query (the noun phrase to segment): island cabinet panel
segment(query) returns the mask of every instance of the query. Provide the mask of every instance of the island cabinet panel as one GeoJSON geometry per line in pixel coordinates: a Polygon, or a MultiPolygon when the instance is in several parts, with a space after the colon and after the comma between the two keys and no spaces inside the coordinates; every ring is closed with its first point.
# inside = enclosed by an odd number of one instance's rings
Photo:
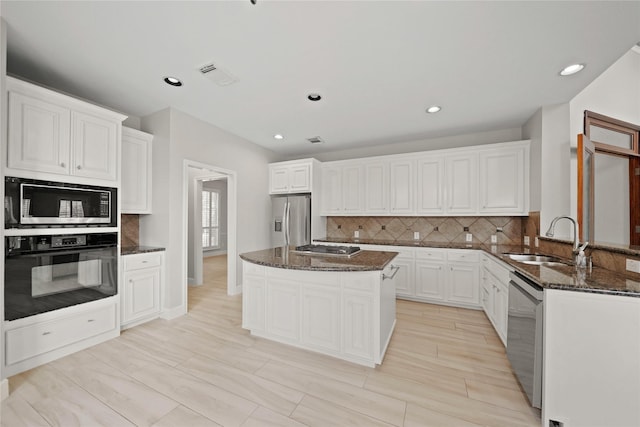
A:
{"type": "Polygon", "coordinates": [[[266,329],[268,333],[281,337],[287,340],[297,341],[300,337],[300,285],[294,282],[284,281],[277,279],[271,279],[266,290],[266,329]]]}
{"type": "Polygon", "coordinates": [[[302,289],[302,342],[312,347],[327,349],[335,351],[339,351],[341,338],[339,321],[340,311],[340,289],[309,284],[302,289]]]}
{"type": "Polygon", "coordinates": [[[336,357],[370,367],[381,363],[395,326],[395,266],[391,263],[382,271],[347,271],[325,271],[292,269],[260,266],[243,260],[243,328],[250,330],[252,334],[336,357]]]}
{"type": "Polygon", "coordinates": [[[345,292],[344,299],[344,352],[349,355],[370,359],[373,355],[374,344],[373,339],[373,308],[374,305],[373,296],[356,292],[345,292]]]}

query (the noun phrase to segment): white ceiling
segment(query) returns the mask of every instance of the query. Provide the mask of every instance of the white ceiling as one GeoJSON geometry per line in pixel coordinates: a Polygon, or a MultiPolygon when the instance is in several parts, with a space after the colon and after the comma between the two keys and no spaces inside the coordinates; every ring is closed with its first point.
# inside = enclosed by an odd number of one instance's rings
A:
{"type": "Polygon", "coordinates": [[[245,0],[184,2],[158,1],[71,1],[2,1],[0,12],[8,25],[8,72],[141,118],[169,105],[284,155],[310,155],[314,153],[521,126],[542,105],[567,102],[640,40],[640,2],[551,2],[291,1],[257,0],[256,6],[245,0]],[[211,61],[239,79],[232,85],[220,87],[198,72],[198,67],[211,61]],[[588,64],[580,74],[564,79],[557,74],[561,68],[576,61],[588,64]],[[184,80],[182,88],[169,87],[161,80],[169,74],[184,80]],[[444,109],[436,115],[425,114],[426,107],[438,103],[444,109]],[[319,92],[324,98],[315,104],[306,99],[308,92],[319,92]],[[305,139],[319,135],[326,143],[312,146],[305,139]],[[285,134],[285,140],[274,140],[275,133],[285,134]]]}

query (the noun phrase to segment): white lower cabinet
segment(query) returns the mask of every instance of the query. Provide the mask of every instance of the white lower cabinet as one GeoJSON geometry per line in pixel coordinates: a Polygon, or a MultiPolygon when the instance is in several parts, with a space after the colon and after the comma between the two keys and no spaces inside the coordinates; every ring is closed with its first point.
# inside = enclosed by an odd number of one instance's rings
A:
{"type": "Polygon", "coordinates": [[[444,268],[446,267],[446,263],[442,262],[434,262],[417,259],[415,263],[415,296],[432,300],[444,301],[446,297],[445,292],[445,285],[446,281],[444,268]]]}
{"type": "Polygon", "coordinates": [[[399,268],[399,269],[395,276],[396,288],[396,296],[412,296],[415,292],[414,288],[415,286],[414,258],[413,251],[409,252],[402,252],[394,259],[393,264],[399,268]]]}
{"type": "Polygon", "coordinates": [[[119,335],[118,305],[116,296],[82,304],[13,321],[5,322],[4,327],[5,353],[4,368],[3,372],[8,377],[89,347],[115,337],[119,335]]]}
{"type": "Polygon", "coordinates": [[[477,263],[471,263],[465,264],[457,262],[449,264],[447,292],[448,290],[447,301],[457,303],[464,305],[479,307],[480,303],[479,298],[480,291],[479,286],[479,267],[477,263]]]}
{"type": "Polygon", "coordinates": [[[243,261],[243,305],[242,326],[255,335],[326,354],[356,363],[372,367],[381,362],[395,325],[395,300],[391,266],[383,271],[342,272],[296,270],[266,267],[243,261]]]}
{"type": "Polygon", "coordinates": [[[127,255],[123,256],[123,276],[121,292],[121,304],[122,308],[121,319],[122,328],[130,327],[159,317],[161,310],[161,295],[164,277],[164,252],[155,252],[127,255]]]}
{"type": "Polygon", "coordinates": [[[483,255],[482,260],[482,306],[486,314],[504,345],[506,346],[507,340],[508,304],[509,304],[509,274],[511,270],[504,264],[487,255],[483,255]]]}

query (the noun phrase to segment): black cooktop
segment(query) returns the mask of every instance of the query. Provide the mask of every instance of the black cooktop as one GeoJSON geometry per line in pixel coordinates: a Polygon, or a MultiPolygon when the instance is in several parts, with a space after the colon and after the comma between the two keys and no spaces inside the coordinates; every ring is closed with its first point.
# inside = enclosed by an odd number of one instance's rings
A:
{"type": "Polygon", "coordinates": [[[295,247],[295,252],[305,254],[320,255],[324,255],[347,256],[347,257],[352,256],[360,252],[360,247],[342,246],[320,245],[309,244],[295,247]]]}

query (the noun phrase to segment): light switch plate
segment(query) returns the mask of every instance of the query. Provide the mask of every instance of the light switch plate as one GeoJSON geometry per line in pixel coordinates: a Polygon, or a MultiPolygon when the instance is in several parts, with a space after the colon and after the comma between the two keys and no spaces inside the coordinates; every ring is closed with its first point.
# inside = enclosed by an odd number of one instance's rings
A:
{"type": "Polygon", "coordinates": [[[472,239],[473,237],[471,233],[467,233],[466,236],[466,242],[472,242],[472,239]]]}
{"type": "Polygon", "coordinates": [[[491,243],[497,243],[497,235],[491,235],[491,243]]]}
{"type": "Polygon", "coordinates": [[[359,238],[359,230],[355,230],[354,233],[354,238],[359,238]]]}
{"type": "Polygon", "coordinates": [[[534,241],[535,247],[539,247],[539,238],[536,236],[534,239],[534,241]]]}
{"type": "Polygon", "coordinates": [[[420,238],[420,233],[419,231],[415,231],[414,234],[413,238],[416,240],[419,240],[420,238]]]}
{"type": "Polygon", "coordinates": [[[524,236],[524,244],[525,246],[529,246],[530,244],[530,237],[528,236],[524,236]]]}
{"type": "Polygon", "coordinates": [[[640,273],[640,261],[631,259],[626,259],[626,270],[631,272],[640,273]]]}

